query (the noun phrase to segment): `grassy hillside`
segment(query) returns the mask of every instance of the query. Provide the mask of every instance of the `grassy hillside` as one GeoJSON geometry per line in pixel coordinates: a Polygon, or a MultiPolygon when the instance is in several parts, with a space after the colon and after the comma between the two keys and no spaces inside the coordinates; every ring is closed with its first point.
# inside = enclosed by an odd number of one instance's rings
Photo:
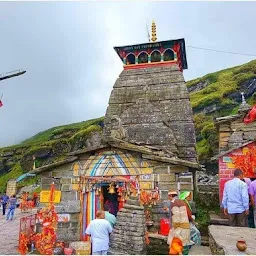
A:
{"type": "MultiPolygon", "coordinates": [[[[0,192],[6,188],[6,183],[9,179],[16,178],[30,170],[25,168],[21,166],[22,161],[37,152],[44,149],[52,149],[53,151],[52,162],[58,161],[62,159],[64,154],[68,152],[73,149],[75,143],[80,140],[84,140],[88,137],[93,133],[98,131],[102,131],[103,117],[94,119],[77,123],[55,127],[39,133],[32,137],[24,141],[19,144],[8,147],[0,148],[0,170],[2,168],[0,175],[0,192]],[[63,150],[58,149],[60,144],[67,146],[63,150]],[[7,165],[7,170],[2,167],[7,165]]],[[[28,178],[20,183],[21,186],[33,184],[36,181],[35,178],[28,178]]],[[[38,164],[44,165],[43,162],[38,164]]]]}
{"type": "Polygon", "coordinates": [[[214,73],[208,74],[206,76],[187,82],[188,90],[200,84],[207,84],[204,88],[198,91],[191,91],[190,95],[194,116],[195,126],[197,138],[197,150],[200,160],[204,162],[206,161],[218,151],[218,140],[216,131],[213,120],[216,117],[224,116],[237,113],[238,108],[241,103],[241,97],[240,92],[245,92],[246,99],[249,104],[255,104],[255,91],[256,85],[254,81],[256,77],[256,60],[255,60],[243,65],[219,71],[214,73]],[[217,110],[206,114],[205,113],[209,107],[217,107],[217,110]]]}

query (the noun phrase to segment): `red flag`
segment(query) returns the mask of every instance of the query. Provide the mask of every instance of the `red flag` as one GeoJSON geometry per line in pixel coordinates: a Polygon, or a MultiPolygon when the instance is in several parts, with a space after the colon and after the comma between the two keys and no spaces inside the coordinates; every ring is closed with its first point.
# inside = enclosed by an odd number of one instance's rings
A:
{"type": "Polygon", "coordinates": [[[50,201],[49,199],[50,203],[53,203],[54,199],[54,190],[55,192],[54,181],[51,185],[50,194],[50,201]]]}
{"type": "Polygon", "coordinates": [[[3,105],[2,101],[0,99],[0,107],[4,106],[3,105]]]}

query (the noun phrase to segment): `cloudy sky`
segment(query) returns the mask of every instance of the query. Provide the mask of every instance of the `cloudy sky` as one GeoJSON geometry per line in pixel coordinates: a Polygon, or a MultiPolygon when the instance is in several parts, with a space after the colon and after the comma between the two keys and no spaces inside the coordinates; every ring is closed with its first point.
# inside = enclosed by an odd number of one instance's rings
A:
{"type": "Polygon", "coordinates": [[[256,54],[255,44],[256,36],[252,28],[256,22],[256,2],[133,2],[0,2],[0,21],[1,41],[0,74],[17,69],[24,69],[28,72],[22,76],[6,80],[0,82],[0,93],[4,94],[3,101],[4,105],[0,110],[1,127],[0,131],[0,147],[18,143],[22,140],[51,127],[104,116],[112,86],[122,69],[122,63],[112,47],[147,42],[146,23],[150,24],[152,19],[156,20],[158,40],[185,38],[187,49],[188,70],[183,71],[186,81],[215,71],[244,63],[254,59],[254,57],[212,52],[188,47],[193,46],[242,53],[256,54]]]}

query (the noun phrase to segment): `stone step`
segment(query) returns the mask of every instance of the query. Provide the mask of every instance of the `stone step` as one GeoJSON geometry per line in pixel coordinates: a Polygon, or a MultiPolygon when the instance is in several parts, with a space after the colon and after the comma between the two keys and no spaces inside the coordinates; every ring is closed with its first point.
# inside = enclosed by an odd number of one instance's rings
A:
{"type": "Polygon", "coordinates": [[[139,206],[141,206],[139,201],[137,200],[139,199],[131,198],[127,200],[126,203],[130,205],[139,206]]]}
{"type": "Polygon", "coordinates": [[[131,205],[127,203],[125,203],[124,206],[124,208],[138,210],[144,211],[144,207],[142,206],[131,205]]]}
{"type": "Polygon", "coordinates": [[[212,255],[211,251],[209,246],[205,246],[193,245],[189,252],[189,255],[212,255]]]}
{"type": "Polygon", "coordinates": [[[116,251],[112,249],[109,249],[108,251],[108,255],[127,255],[129,254],[122,251],[116,251]]]}
{"type": "Polygon", "coordinates": [[[201,239],[201,245],[204,246],[209,246],[209,236],[203,236],[202,234],[201,239]]]}
{"type": "Polygon", "coordinates": [[[220,225],[229,226],[228,219],[221,215],[218,215],[214,213],[211,213],[210,216],[210,224],[215,225],[220,225]]]}

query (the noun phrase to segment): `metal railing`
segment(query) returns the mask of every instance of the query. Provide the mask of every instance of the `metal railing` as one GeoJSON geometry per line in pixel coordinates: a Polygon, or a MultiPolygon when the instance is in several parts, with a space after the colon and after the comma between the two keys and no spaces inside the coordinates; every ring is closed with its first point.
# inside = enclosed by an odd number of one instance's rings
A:
{"type": "Polygon", "coordinates": [[[34,233],[35,235],[36,223],[36,214],[31,215],[27,216],[21,218],[20,221],[19,238],[19,244],[21,243],[20,238],[22,233],[26,234],[29,240],[29,243],[31,243],[31,240],[30,240],[33,235],[34,233]]]}

